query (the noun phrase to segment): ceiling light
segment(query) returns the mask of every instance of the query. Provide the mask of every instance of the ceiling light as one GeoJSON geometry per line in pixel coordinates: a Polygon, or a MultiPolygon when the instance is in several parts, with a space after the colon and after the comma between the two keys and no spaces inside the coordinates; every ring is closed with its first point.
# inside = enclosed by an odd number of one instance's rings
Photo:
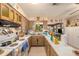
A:
{"type": "Polygon", "coordinates": [[[37,2],[33,2],[32,4],[39,4],[37,2]]]}

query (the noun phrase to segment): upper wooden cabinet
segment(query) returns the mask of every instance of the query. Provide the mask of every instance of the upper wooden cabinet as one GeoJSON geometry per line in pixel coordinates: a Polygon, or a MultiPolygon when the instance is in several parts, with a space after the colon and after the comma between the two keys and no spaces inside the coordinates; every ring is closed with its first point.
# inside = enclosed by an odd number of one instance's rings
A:
{"type": "Polygon", "coordinates": [[[1,13],[0,13],[1,15],[1,19],[4,19],[9,20],[9,7],[5,4],[0,4],[1,6],[1,13]]]}
{"type": "Polygon", "coordinates": [[[20,24],[21,24],[21,20],[23,16],[24,15],[22,15],[15,9],[10,5],[6,3],[0,3],[0,19],[6,20],[20,24]]]}
{"type": "Polygon", "coordinates": [[[14,22],[14,17],[15,19],[14,15],[14,11],[12,10],[10,10],[9,13],[9,18],[12,19],[10,20],[14,22]]]}
{"type": "Polygon", "coordinates": [[[18,14],[18,17],[17,22],[21,24],[21,20],[22,16],[18,14]]]}
{"type": "Polygon", "coordinates": [[[14,18],[14,22],[17,22],[18,16],[17,12],[16,14],[15,12],[14,18]]]}

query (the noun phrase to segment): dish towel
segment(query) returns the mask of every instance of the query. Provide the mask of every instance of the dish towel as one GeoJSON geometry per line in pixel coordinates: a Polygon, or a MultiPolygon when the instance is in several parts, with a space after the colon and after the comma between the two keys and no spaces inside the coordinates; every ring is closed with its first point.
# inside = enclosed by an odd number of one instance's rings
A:
{"type": "Polygon", "coordinates": [[[26,51],[26,50],[28,47],[28,42],[26,42],[23,44],[22,51],[22,52],[26,51]]]}

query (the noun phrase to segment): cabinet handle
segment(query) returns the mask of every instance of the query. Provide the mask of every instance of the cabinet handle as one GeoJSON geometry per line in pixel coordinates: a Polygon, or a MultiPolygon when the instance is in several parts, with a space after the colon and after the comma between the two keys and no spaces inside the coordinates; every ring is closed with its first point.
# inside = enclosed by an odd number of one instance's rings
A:
{"type": "Polygon", "coordinates": [[[38,38],[37,40],[37,45],[38,43],[38,38]]]}

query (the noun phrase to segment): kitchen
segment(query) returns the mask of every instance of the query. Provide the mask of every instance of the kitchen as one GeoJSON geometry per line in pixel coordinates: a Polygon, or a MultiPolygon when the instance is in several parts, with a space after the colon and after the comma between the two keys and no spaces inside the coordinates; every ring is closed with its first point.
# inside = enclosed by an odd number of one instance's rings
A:
{"type": "Polygon", "coordinates": [[[79,4],[77,3],[39,3],[35,4],[31,3],[0,3],[0,56],[79,56],[79,33],[78,35],[79,31],[78,32],[79,28],[79,16],[78,18],[79,14],[78,14],[79,12],[79,7],[78,9],[79,4]]]}

